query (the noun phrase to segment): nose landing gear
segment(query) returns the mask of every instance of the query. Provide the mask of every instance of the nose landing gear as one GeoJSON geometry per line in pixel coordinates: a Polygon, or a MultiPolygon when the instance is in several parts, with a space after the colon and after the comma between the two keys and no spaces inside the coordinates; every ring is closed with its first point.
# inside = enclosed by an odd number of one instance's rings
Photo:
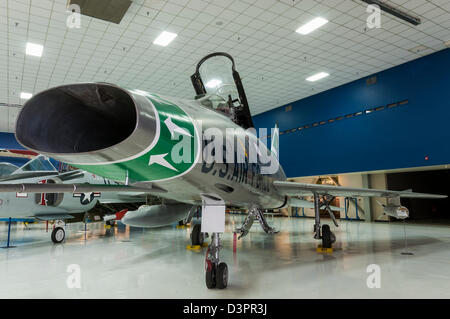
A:
{"type": "Polygon", "coordinates": [[[212,236],[211,243],[208,248],[206,253],[205,266],[206,273],[205,274],[205,279],[207,288],[211,289],[216,288],[221,289],[225,289],[228,284],[228,267],[226,263],[220,262],[220,258],[219,253],[221,248],[220,237],[219,233],[213,233],[212,236]]]}

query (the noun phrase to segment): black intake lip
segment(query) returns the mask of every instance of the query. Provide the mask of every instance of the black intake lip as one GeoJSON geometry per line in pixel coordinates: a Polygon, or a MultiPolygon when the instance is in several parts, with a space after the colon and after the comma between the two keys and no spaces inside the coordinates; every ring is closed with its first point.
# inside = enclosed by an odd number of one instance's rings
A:
{"type": "Polygon", "coordinates": [[[19,114],[16,124],[16,140],[26,148],[70,164],[89,165],[101,165],[112,163],[122,162],[138,156],[147,150],[156,137],[158,129],[158,116],[154,107],[147,97],[134,91],[123,89],[113,84],[103,83],[83,83],[79,84],[64,85],[41,92],[27,101],[19,114]]]}
{"type": "Polygon", "coordinates": [[[45,91],[31,98],[24,106],[17,120],[16,129],[16,137],[22,144],[28,148],[47,153],[82,153],[96,151],[110,147],[119,143],[129,137],[135,128],[137,121],[136,110],[132,98],[124,91],[114,86],[103,84],[79,84],[59,87],[45,91]]]}

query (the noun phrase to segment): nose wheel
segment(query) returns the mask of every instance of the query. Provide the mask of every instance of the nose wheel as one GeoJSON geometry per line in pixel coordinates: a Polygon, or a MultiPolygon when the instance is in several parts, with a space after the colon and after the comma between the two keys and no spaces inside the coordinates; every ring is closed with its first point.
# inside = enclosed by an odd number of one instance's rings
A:
{"type": "Polygon", "coordinates": [[[212,289],[216,288],[221,289],[225,289],[228,284],[228,267],[226,263],[220,261],[219,253],[221,247],[219,233],[213,233],[211,243],[208,248],[206,253],[205,266],[205,279],[206,285],[208,289],[212,289]]]}
{"type": "Polygon", "coordinates": [[[226,263],[223,262],[219,264],[216,271],[217,287],[219,289],[224,289],[227,287],[228,283],[228,267],[226,263]]]}

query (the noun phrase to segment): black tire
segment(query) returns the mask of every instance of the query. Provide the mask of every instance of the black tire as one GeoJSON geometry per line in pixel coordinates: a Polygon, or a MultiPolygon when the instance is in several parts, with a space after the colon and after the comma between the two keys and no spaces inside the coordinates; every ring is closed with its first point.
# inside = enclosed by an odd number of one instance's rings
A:
{"type": "Polygon", "coordinates": [[[205,279],[207,288],[210,289],[214,289],[216,286],[216,271],[215,266],[213,263],[211,271],[206,270],[205,279]]]}
{"type": "Polygon", "coordinates": [[[216,284],[218,289],[224,289],[227,287],[228,283],[228,268],[226,263],[220,263],[216,271],[216,284]]]}
{"type": "Polygon", "coordinates": [[[52,232],[51,237],[51,241],[52,239],[53,243],[58,244],[63,242],[65,238],[65,232],[63,228],[61,227],[56,227],[52,232]]]}
{"type": "Polygon", "coordinates": [[[325,248],[332,248],[332,241],[333,243],[332,237],[332,233],[330,229],[330,226],[325,224],[325,225],[322,226],[322,247],[325,248]]]}
{"type": "Polygon", "coordinates": [[[193,246],[202,246],[204,242],[204,236],[201,232],[201,224],[195,224],[192,231],[191,236],[191,241],[193,246]]]}

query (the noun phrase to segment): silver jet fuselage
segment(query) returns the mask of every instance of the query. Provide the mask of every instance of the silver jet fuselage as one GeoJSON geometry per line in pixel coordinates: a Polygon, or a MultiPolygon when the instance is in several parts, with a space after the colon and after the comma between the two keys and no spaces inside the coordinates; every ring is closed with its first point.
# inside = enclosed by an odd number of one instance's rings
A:
{"type": "Polygon", "coordinates": [[[240,128],[225,114],[203,105],[201,101],[190,101],[164,97],[139,91],[125,89],[106,83],[85,83],[58,87],[37,94],[24,105],[17,121],[16,138],[25,147],[106,178],[130,185],[145,186],[161,189],[160,193],[155,195],[185,203],[198,204],[202,202],[202,195],[222,200],[228,205],[245,208],[252,206],[264,208],[278,208],[285,205],[286,198],[278,194],[273,185],[273,180],[285,180],[285,175],[277,159],[255,135],[240,128]],[[256,147],[257,154],[265,154],[272,164],[276,163],[277,169],[263,174],[263,164],[258,160],[250,161],[256,147]],[[212,140],[223,142],[223,161],[210,158],[218,150],[211,151],[212,140]],[[233,145],[228,145],[226,135],[231,140],[233,145]],[[211,130],[220,136],[210,136],[211,130]]]}

